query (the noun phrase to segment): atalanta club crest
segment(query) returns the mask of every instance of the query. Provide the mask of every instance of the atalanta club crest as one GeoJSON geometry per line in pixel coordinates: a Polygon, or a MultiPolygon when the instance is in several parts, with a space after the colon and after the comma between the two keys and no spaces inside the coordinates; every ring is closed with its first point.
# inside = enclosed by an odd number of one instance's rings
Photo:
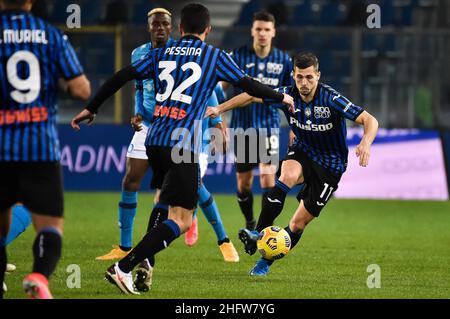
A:
{"type": "Polygon", "coordinates": [[[312,112],[311,113],[311,108],[307,107],[306,107],[304,111],[304,113],[306,117],[310,117],[312,112]]]}

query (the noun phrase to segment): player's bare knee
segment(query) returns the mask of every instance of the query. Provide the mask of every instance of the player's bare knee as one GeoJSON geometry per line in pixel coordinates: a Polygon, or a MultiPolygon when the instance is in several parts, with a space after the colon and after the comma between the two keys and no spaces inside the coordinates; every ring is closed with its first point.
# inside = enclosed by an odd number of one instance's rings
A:
{"type": "Polygon", "coordinates": [[[130,174],[126,174],[123,180],[122,185],[123,189],[126,191],[135,192],[139,190],[140,186],[140,178],[137,178],[137,177],[130,174]]]}
{"type": "Polygon", "coordinates": [[[174,220],[176,224],[177,224],[180,229],[180,233],[182,234],[188,231],[192,224],[192,219],[181,218],[181,219],[174,220]]]}
{"type": "Polygon", "coordinates": [[[239,192],[242,193],[247,193],[251,192],[251,190],[253,182],[253,176],[252,171],[247,171],[249,172],[245,172],[237,173],[236,178],[237,176],[237,187],[239,192]]]}
{"type": "Polygon", "coordinates": [[[271,174],[265,174],[260,176],[261,186],[263,188],[273,188],[275,185],[275,176],[271,174]]]}
{"type": "Polygon", "coordinates": [[[34,214],[33,212],[32,217],[32,219],[34,227],[37,233],[38,233],[44,229],[48,228],[52,228],[57,230],[61,236],[62,234],[63,236],[64,223],[64,219],[60,217],[53,217],[42,215],[34,214]]]}
{"type": "Polygon", "coordinates": [[[289,225],[290,225],[291,230],[295,232],[302,231],[306,228],[306,227],[315,217],[308,212],[308,211],[305,210],[300,212],[301,213],[297,215],[292,218],[289,225]]]}
{"type": "Polygon", "coordinates": [[[193,209],[192,211],[179,207],[169,207],[169,214],[168,219],[172,220],[177,224],[180,229],[180,233],[184,233],[191,227],[192,223],[192,219],[193,209]]]}
{"type": "Polygon", "coordinates": [[[241,193],[247,193],[251,192],[251,185],[252,187],[250,180],[247,180],[242,179],[238,180],[238,191],[241,193]]]}
{"type": "Polygon", "coordinates": [[[307,224],[304,220],[296,219],[292,219],[289,224],[290,230],[295,233],[297,233],[304,230],[307,224]]]}
{"type": "Polygon", "coordinates": [[[292,187],[296,185],[299,178],[298,174],[297,174],[294,172],[287,171],[283,171],[280,176],[279,180],[285,184],[289,187],[292,187]]]}

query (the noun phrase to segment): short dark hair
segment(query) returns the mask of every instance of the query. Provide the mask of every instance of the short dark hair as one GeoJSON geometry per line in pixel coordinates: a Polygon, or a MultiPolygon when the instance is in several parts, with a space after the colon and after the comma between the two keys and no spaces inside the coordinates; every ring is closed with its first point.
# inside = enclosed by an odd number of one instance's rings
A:
{"type": "Polygon", "coordinates": [[[314,66],[314,68],[317,72],[319,69],[319,61],[316,55],[310,52],[302,52],[297,54],[294,58],[294,66],[299,68],[300,69],[305,69],[311,66],[314,66]]]}
{"type": "Polygon", "coordinates": [[[275,19],[274,15],[267,11],[260,11],[253,14],[253,22],[257,21],[261,21],[272,22],[274,25],[275,27],[275,19]]]}
{"type": "Polygon", "coordinates": [[[180,24],[186,34],[187,33],[199,34],[203,33],[210,24],[210,17],[209,10],[204,6],[200,4],[196,3],[190,3],[182,8],[181,13],[181,20],[180,24]]]}

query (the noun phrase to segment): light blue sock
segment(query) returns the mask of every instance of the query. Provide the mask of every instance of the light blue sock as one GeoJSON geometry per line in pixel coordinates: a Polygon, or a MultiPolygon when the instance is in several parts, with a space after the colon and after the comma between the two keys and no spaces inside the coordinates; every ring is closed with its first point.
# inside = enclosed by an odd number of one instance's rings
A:
{"type": "Polygon", "coordinates": [[[216,234],[217,238],[219,242],[228,237],[225,231],[224,226],[221,219],[219,211],[215,202],[212,196],[206,188],[204,184],[202,184],[199,190],[199,204],[206,218],[213,228],[216,234]]]}
{"type": "Polygon", "coordinates": [[[15,205],[12,209],[12,219],[11,223],[10,230],[6,239],[6,245],[7,245],[17,238],[20,234],[24,232],[31,223],[32,220],[30,212],[22,205],[15,205]]]}
{"type": "Polygon", "coordinates": [[[120,238],[120,244],[121,248],[132,248],[132,244],[133,226],[137,208],[137,192],[122,191],[121,200],[119,204],[119,216],[120,238]]]}

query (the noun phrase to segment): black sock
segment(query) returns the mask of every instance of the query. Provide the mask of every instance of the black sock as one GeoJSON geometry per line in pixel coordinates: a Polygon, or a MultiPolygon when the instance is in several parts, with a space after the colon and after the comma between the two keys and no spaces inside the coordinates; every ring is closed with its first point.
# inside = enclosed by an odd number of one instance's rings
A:
{"type": "Polygon", "coordinates": [[[39,273],[43,275],[48,279],[55,270],[58,262],[61,256],[62,244],[62,238],[59,232],[54,228],[43,228],[37,236],[34,242],[33,247],[34,262],[33,267],[33,272],[39,273]]]}
{"type": "Polygon", "coordinates": [[[263,207],[263,205],[264,201],[273,189],[273,187],[269,188],[263,188],[261,189],[262,191],[261,203],[261,207],[263,207]]]}
{"type": "Polygon", "coordinates": [[[262,203],[262,210],[258,222],[256,229],[259,232],[265,228],[269,226],[273,225],[274,221],[282,211],[287,193],[289,192],[290,188],[277,179],[275,187],[268,192],[264,193],[262,203]]]}
{"type": "MultiPolygon", "coordinates": [[[[168,205],[157,203],[153,208],[153,209],[150,216],[148,224],[147,231],[148,232],[155,227],[164,221],[168,219],[168,205]]],[[[154,267],[155,263],[155,259],[154,256],[150,256],[152,257],[147,258],[151,267],[154,267]]]]}
{"type": "Polygon", "coordinates": [[[143,238],[129,254],[121,260],[119,262],[120,269],[125,272],[130,272],[142,261],[147,257],[150,261],[155,254],[169,246],[170,243],[180,235],[180,230],[178,225],[172,220],[168,219],[154,228],[143,237],[143,238]]]}
{"type": "Polygon", "coordinates": [[[246,220],[246,222],[250,222],[253,221],[254,217],[253,212],[253,195],[251,191],[247,193],[242,193],[238,192],[237,195],[239,205],[242,212],[246,220]]]}
{"type": "Polygon", "coordinates": [[[226,237],[223,239],[218,241],[218,244],[219,246],[223,244],[224,243],[229,243],[230,241],[228,237],[226,237]]]}
{"type": "Polygon", "coordinates": [[[290,249],[293,249],[297,244],[301,238],[303,231],[302,231],[295,233],[291,231],[289,225],[284,228],[289,235],[291,239],[291,245],[290,249]]]}
{"type": "Polygon", "coordinates": [[[150,232],[150,230],[158,225],[164,221],[167,220],[168,216],[168,206],[163,204],[157,203],[153,208],[153,209],[150,216],[147,229],[147,232],[150,232]]]}
{"type": "Polygon", "coordinates": [[[5,246],[3,241],[0,240],[0,299],[3,299],[3,285],[6,268],[7,262],[6,246],[5,246]]]}

